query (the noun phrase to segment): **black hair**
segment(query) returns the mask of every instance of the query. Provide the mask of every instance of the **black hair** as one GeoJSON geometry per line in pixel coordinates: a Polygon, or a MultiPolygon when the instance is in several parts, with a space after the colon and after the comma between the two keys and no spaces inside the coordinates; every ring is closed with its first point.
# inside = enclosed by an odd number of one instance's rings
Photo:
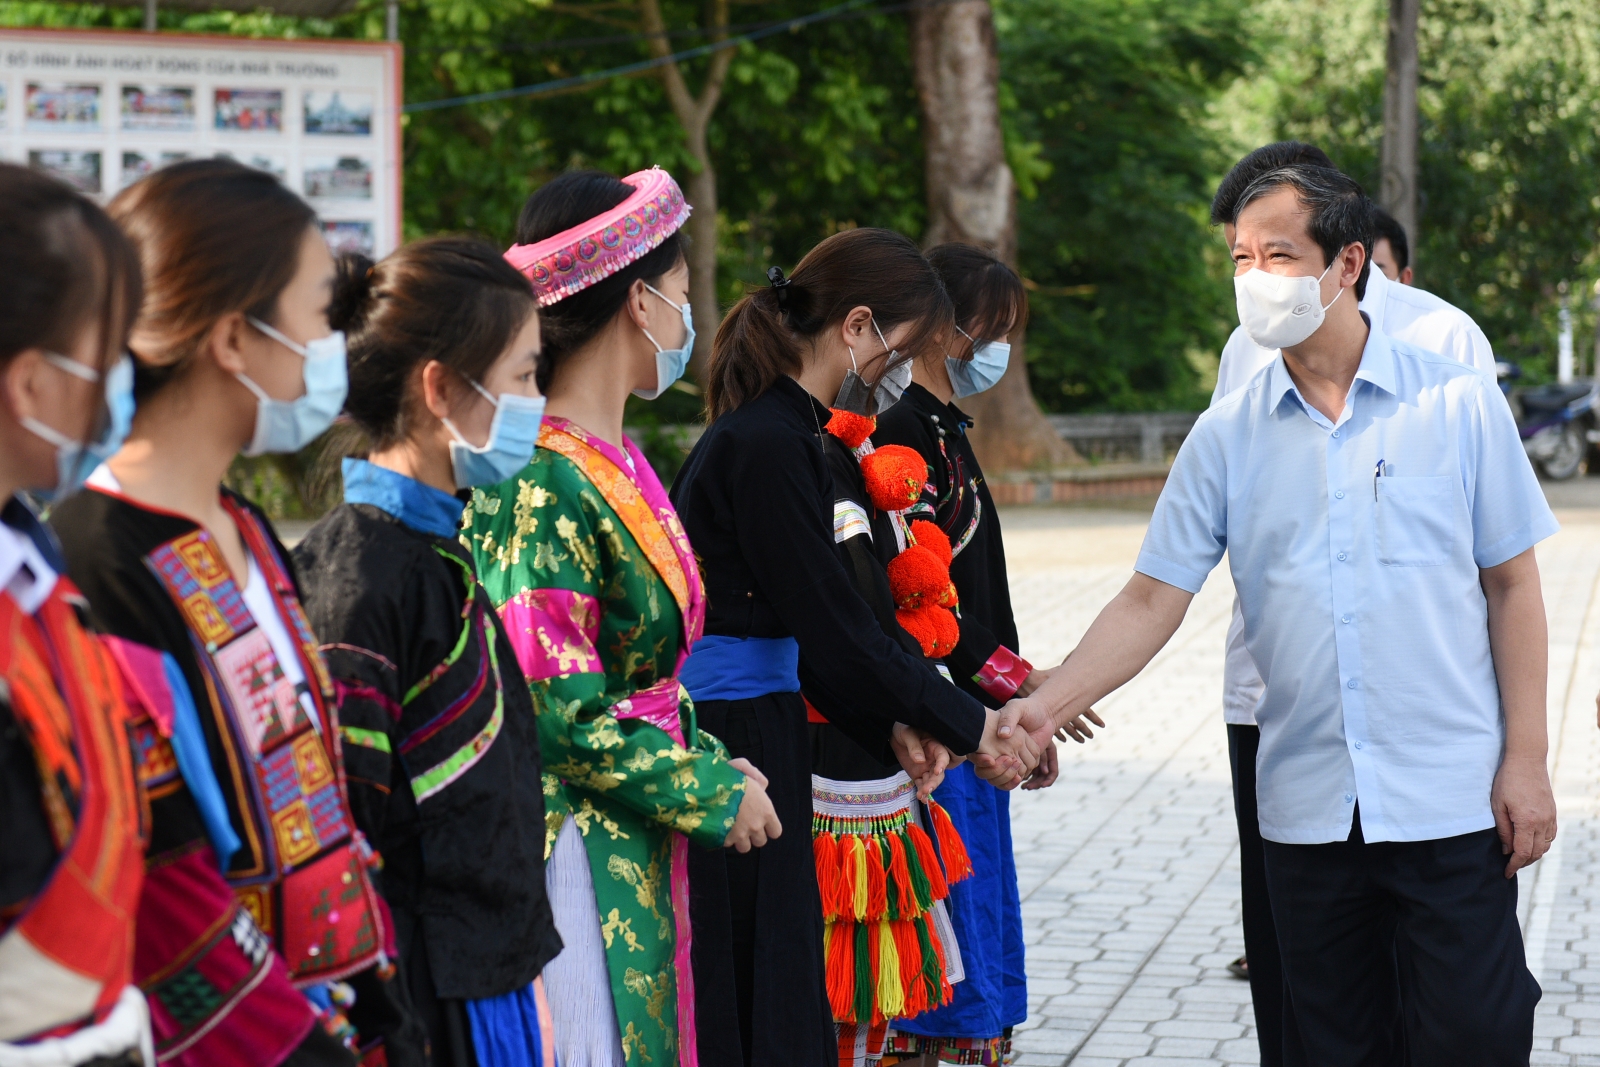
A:
{"type": "Polygon", "coordinates": [[[1256,178],[1239,197],[1234,219],[1252,202],[1281,187],[1293,187],[1301,204],[1309,210],[1308,233],[1324,252],[1324,265],[1330,264],[1343,248],[1360,243],[1364,252],[1364,260],[1355,288],[1357,300],[1364,298],[1370,269],[1376,207],[1355,181],[1337,170],[1317,166],[1293,165],[1271,171],[1256,178]]]}
{"type": "Polygon", "coordinates": [[[1268,172],[1289,166],[1302,165],[1336,169],[1333,163],[1323,150],[1308,143],[1297,141],[1281,141],[1262,146],[1249,153],[1234,165],[1219,185],[1211,206],[1210,220],[1213,225],[1232,224],[1236,221],[1242,194],[1255,180],[1268,172]]]}
{"type": "Polygon", "coordinates": [[[1380,208],[1374,208],[1374,243],[1380,239],[1388,239],[1398,271],[1404,271],[1409,265],[1409,244],[1406,232],[1400,222],[1387,212],[1380,208]]]}
{"type": "Polygon", "coordinates": [[[329,317],[331,327],[347,333],[349,388],[345,411],[376,448],[388,447],[406,435],[408,410],[421,399],[408,395],[417,380],[416,369],[435,359],[468,380],[479,382],[538,308],[529,281],[485,241],[463,236],[437,236],[412,242],[376,263],[356,253],[340,257],[329,317]]]}
{"type": "MultiPolygon", "coordinates": [[[[623,310],[633,281],[642,280],[651,285],[684,261],[687,238],[679,230],[668,236],[661,244],[612,276],[541,309],[543,356],[537,382],[542,391],[547,391],[556,369],[570,355],[592,339],[623,310]]],[[[613,175],[591,170],[562,173],[532,194],[523,206],[516,225],[516,244],[533,244],[580,225],[618,206],[636,190],[613,175]]]]}
{"type": "Polygon", "coordinates": [[[1026,292],[1019,276],[1003,262],[986,251],[968,244],[953,242],[935,246],[925,256],[939,276],[952,303],[956,324],[967,336],[957,335],[950,351],[964,354],[973,342],[1003,340],[1010,332],[1025,324],[1027,309],[1026,292]]]}
{"type": "Polygon", "coordinates": [[[28,348],[44,348],[65,354],[91,325],[97,326],[101,370],[121,351],[143,298],[139,260],[127,239],[102,209],[57,179],[20,166],[0,163],[0,366],[28,348]]]}
{"type": "MultiPolygon", "coordinates": [[[[801,373],[809,341],[828,327],[842,322],[855,306],[871,308],[877,327],[886,335],[903,323],[916,323],[916,329],[898,345],[894,365],[915,358],[926,344],[953,332],[954,316],[951,303],[939,276],[911,239],[887,229],[861,228],[838,232],[821,242],[803,257],[787,280],[774,269],[773,284],[753,289],[734,306],[717,330],[706,374],[707,414],[713,420],[764,394],[781,376],[801,373]]],[[[889,368],[881,352],[860,365],[861,377],[874,382],[889,368]]]]}

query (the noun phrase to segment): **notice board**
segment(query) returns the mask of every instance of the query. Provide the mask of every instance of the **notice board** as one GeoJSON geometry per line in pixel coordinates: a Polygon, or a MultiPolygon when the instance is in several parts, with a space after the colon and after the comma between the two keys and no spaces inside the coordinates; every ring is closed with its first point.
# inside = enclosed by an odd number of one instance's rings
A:
{"type": "Polygon", "coordinates": [[[0,159],[50,172],[102,203],[151,170],[180,160],[224,155],[272,173],[316,208],[332,246],[380,257],[400,243],[401,186],[400,153],[401,54],[399,44],[325,39],[289,41],[163,33],[0,29],[0,159]]]}

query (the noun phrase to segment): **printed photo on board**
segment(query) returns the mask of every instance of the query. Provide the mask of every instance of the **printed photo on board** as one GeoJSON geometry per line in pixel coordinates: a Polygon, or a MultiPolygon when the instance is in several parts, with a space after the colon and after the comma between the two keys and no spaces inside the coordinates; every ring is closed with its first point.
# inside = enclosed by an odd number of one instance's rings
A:
{"type": "Polygon", "coordinates": [[[125,150],[121,154],[121,166],[119,180],[119,187],[124,188],[153,171],[162,167],[191,158],[190,154],[182,151],[168,151],[158,152],[125,150]]]}
{"type": "Polygon", "coordinates": [[[219,158],[235,159],[248,166],[271,174],[281,181],[285,180],[287,173],[287,164],[285,158],[279,155],[257,152],[245,152],[219,151],[214,154],[219,158]]]}
{"type": "Polygon", "coordinates": [[[307,91],[304,95],[304,128],[307,135],[369,136],[371,132],[373,109],[373,96],[369,93],[335,91],[307,91]]]}
{"type": "Polygon", "coordinates": [[[42,132],[51,132],[98,129],[100,122],[100,86],[96,85],[28,82],[26,89],[26,129],[42,132]]]}
{"type": "Polygon", "coordinates": [[[97,195],[102,192],[102,170],[101,153],[97,151],[51,150],[29,150],[28,163],[31,168],[48,173],[84,194],[97,195]]]}
{"type": "Polygon", "coordinates": [[[373,224],[369,221],[341,221],[324,219],[321,223],[324,235],[330,249],[336,256],[348,252],[358,252],[369,257],[373,255],[374,245],[373,224]]]}
{"type": "Polygon", "coordinates": [[[121,124],[124,131],[157,131],[186,132],[196,129],[194,87],[123,85],[121,91],[121,124]]]}
{"type": "Polygon", "coordinates": [[[311,157],[306,159],[303,171],[303,191],[306,196],[337,199],[371,199],[373,176],[371,164],[363,158],[347,156],[343,157],[311,157]]]}
{"type": "Polygon", "coordinates": [[[257,132],[281,132],[283,119],[283,91],[274,89],[219,89],[214,90],[214,128],[218,130],[257,132]]]}

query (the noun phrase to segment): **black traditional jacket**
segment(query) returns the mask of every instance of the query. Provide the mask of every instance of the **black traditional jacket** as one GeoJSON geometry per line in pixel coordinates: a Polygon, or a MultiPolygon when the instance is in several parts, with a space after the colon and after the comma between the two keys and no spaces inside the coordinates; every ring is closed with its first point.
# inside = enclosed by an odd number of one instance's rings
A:
{"type": "Polygon", "coordinates": [[[802,690],[831,722],[872,753],[888,758],[885,741],[894,722],[902,722],[931,734],[960,755],[977,749],[984,725],[983,708],[931,670],[918,649],[909,651],[881,622],[844,561],[834,535],[836,476],[824,449],[833,439],[821,430],[832,414],[792,379],[783,376],[761,396],[714,421],[693,450],[670,494],[702,564],[708,600],[706,634],[798,639],[802,690]]]}
{"type": "Polygon", "coordinates": [[[439,998],[481,999],[525,987],[561,949],[543,886],[544,811],[539,747],[531,698],[493,606],[477,580],[471,557],[447,527],[423,531],[375,504],[346,502],[320,520],[293,552],[307,589],[306,608],[341,697],[340,727],[355,819],[385,858],[379,886],[394,915],[403,958],[412,958],[408,943],[420,937],[439,998]]]}
{"type": "Polygon", "coordinates": [[[919,384],[909,385],[900,402],[879,417],[872,441],[877,446],[895,444],[914,448],[929,463],[929,480],[921,500],[910,511],[907,518],[933,520],[949,537],[954,555],[949,572],[959,594],[960,642],[945,661],[958,685],[991,707],[1000,707],[1010,697],[1031,668],[1017,657],[1018,639],[1009,592],[1004,548],[996,508],[966,432],[973,420],[954,405],[942,403],[919,384]]]}

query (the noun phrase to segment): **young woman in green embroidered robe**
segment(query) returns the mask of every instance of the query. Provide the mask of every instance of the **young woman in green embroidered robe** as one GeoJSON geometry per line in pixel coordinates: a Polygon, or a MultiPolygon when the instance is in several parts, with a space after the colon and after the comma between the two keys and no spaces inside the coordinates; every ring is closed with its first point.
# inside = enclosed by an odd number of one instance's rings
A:
{"type": "Polygon", "coordinates": [[[704,607],[693,552],[660,483],[637,447],[621,433],[628,392],[657,396],[680,375],[694,342],[687,307],[687,270],[676,231],[689,212],[675,183],[659,169],[619,179],[590,172],[563,175],[540,190],[525,207],[510,261],[528,274],[540,299],[545,356],[539,382],[550,402],[538,449],[527,469],[492,490],[474,492],[465,527],[484,585],[498,607],[537,706],[545,774],[547,883],[565,950],[545,970],[561,1062],[572,1067],[722,1063],[737,1055],[737,1028],[728,1005],[719,1017],[698,1009],[694,995],[687,863],[689,846],[749,849],[782,832],[758,772],[697,727],[693,706],[676,675],[701,629],[704,607]]]}

